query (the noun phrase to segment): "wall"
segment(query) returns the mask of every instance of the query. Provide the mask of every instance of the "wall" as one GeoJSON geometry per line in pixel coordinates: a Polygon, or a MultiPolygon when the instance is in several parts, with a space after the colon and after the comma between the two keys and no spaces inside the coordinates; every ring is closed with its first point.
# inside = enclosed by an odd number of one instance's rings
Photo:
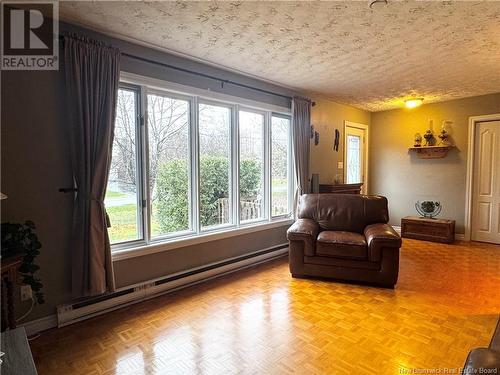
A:
{"type": "Polygon", "coordinates": [[[117,287],[121,287],[161,277],[188,269],[205,265],[222,260],[238,256],[258,250],[281,244],[286,243],[286,231],[289,225],[280,227],[204,243],[196,245],[169,250],[159,253],[126,259],[114,262],[115,272],[117,276],[117,287]],[[138,270],[144,270],[139,273],[138,270]]]}
{"type": "MultiPolygon", "coordinates": [[[[44,305],[36,306],[29,319],[36,318],[54,313],[56,305],[69,299],[71,283],[69,238],[71,229],[72,211],[72,197],[68,194],[58,193],[58,187],[69,186],[71,182],[71,172],[67,131],[64,120],[64,83],[58,72],[1,71],[1,151],[2,157],[1,180],[1,191],[8,195],[8,199],[2,201],[1,222],[23,222],[30,219],[37,225],[37,234],[43,246],[37,264],[42,268],[37,274],[42,279],[46,300],[44,305]]],[[[25,304],[17,308],[19,316],[28,308],[29,304],[25,304]]]]}
{"type": "Polygon", "coordinates": [[[500,93],[425,105],[412,110],[401,109],[372,113],[371,120],[370,143],[370,192],[387,196],[389,200],[390,220],[391,225],[400,225],[401,217],[415,214],[414,204],[416,200],[430,199],[442,201],[443,209],[440,217],[456,219],[456,233],[464,233],[466,176],[468,124],[469,117],[496,113],[500,113],[500,93]],[[420,159],[412,152],[408,152],[408,147],[412,146],[415,133],[423,134],[429,126],[429,119],[433,120],[435,134],[440,131],[442,120],[451,121],[451,135],[457,148],[451,150],[445,159],[420,159]]]}
{"type": "Polygon", "coordinates": [[[334,102],[320,97],[312,97],[316,104],[312,109],[311,118],[312,123],[316,131],[320,132],[320,140],[318,145],[314,145],[314,141],[311,142],[311,157],[310,166],[311,174],[318,173],[321,184],[332,184],[336,174],[343,175],[343,169],[337,169],[337,162],[343,161],[344,143],[344,121],[349,121],[363,124],[370,125],[370,112],[334,102]],[[338,152],[334,151],[333,146],[335,129],[340,130],[340,135],[339,148],[338,152]]]}
{"type": "MultiPolygon", "coordinates": [[[[70,237],[72,217],[72,195],[57,192],[60,187],[71,186],[72,182],[68,138],[68,124],[65,119],[66,104],[63,69],[59,71],[1,71],[1,143],[2,151],[1,190],[10,197],[2,203],[2,221],[20,222],[26,220],[33,220],[37,226],[37,232],[43,246],[37,262],[40,266],[39,276],[44,284],[46,303],[35,308],[28,320],[35,319],[55,313],[56,306],[71,301],[71,254],[70,237]]],[[[115,262],[115,275],[118,286],[123,286],[244,254],[286,242],[285,227],[282,227],[151,255],[115,262]]],[[[86,34],[119,47],[122,51],[170,64],[217,76],[286,95],[294,95],[290,90],[161,52],[111,38],[72,25],[61,23],[61,31],[75,31],[86,34]]],[[[290,106],[287,99],[256,92],[230,85],[221,86],[219,82],[198,77],[124,57],[121,70],[153,77],[282,106],[290,106]]],[[[18,308],[19,315],[30,306],[24,304],[18,308]]]]}

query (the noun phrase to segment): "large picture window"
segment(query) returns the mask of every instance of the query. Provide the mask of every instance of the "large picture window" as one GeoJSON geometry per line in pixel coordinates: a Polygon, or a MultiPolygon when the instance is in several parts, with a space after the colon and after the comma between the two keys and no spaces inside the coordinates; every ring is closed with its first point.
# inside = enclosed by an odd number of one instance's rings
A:
{"type": "Polygon", "coordinates": [[[111,224],[109,231],[113,251],[184,237],[196,236],[213,231],[225,231],[266,222],[289,216],[292,196],[290,133],[290,116],[286,113],[277,113],[263,107],[241,106],[237,100],[222,100],[218,97],[190,95],[189,91],[170,91],[167,83],[162,87],[128,83],[119,86],[112,160],[105,201],[111,224]]]}

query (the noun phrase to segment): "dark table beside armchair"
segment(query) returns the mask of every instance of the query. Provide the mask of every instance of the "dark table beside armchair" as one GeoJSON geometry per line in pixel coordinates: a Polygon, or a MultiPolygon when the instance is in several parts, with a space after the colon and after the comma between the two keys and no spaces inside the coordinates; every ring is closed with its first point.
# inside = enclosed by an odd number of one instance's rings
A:
{"type": "Polygon", "coordinates": [[[346,194],[305,194],[300,197],[298,211],[298,219],[287,231],[290,255],[289,264],[292,277],[321,277],[356,282],[368,283],[391,288],[397,283],[399,267],[399,255],[401,244],[401,238],[388,223],[388,205],[386,197],[346,194]]]}

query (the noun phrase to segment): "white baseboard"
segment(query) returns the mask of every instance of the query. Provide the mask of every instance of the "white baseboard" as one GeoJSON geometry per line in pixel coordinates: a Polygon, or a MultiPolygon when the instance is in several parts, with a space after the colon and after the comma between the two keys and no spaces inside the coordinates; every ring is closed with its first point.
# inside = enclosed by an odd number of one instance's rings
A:
{"type": "MultiPolygon", "coordinates": [[[[73,310],[70,304],[66,305],[58,306],[58,314],[54,314],[24,323],[19,325],[24,327],[28,336],[53,328],[65,326],[133,304],[184,288],[251,267],[283,256],[288,253],[288,247],[280,248],[289,244],[284,244],[276,246],[277,250],[243,259],[229,264],[222,264],[237,257],[223,261],[220,267],[211,268],[209,270],[196,273],[157,285],[154,284],[157,279],[132,286],[135,290],[134,292],[124,296],[120,296],[103,301],[77,309],[73,310]],[[64,319],[61,319],[61,311],[63,314],[64,319]]],[[[272,249],[272,247],[254,252],[255,254],[272,249]]],[[[193,269],[184,272],[196,271],[198,269],[193,269]]],[[[183,274],[179,273],[169,277],[183,274]]],[[[212,266],[217,265],[217,263],[209,265],[212,266]]]]}
{"type": "Polygon", "coordinates": [[[19,325],[24,327],[28,336],[35,334],[42,331],[57,327],[57,314],[51,314],[51,315],[34,320],[24,323],[19,325]]]}
{"type": "Polygon", "coordinates": [[[242,257],[237,257],[225,260],[224,261],[185,271],[177,274],[167,276],[163,278],[152,280],[117,290],[117,295],[94,303],[89,303],[83,306],[77,303],[73,304],[60,305],[57,309],[57,326],[62,327],[146,300],[190,286],[200,283],[250,267],[284,256],[288,253],[288,244],[283,244],[269,248],[260,250],[242,257]],[[127,292],[120,295],[119,292],[127,292]]]}
{"type": "MultiPolygon", "coordinates": [[[[455,236],[455,240],[464,241],[465,241],[465,234],[456,233],[455,236]]],[[[392,225],[393,228],[397,233],[401,235],[401,226],[396,226],[392,225]]]]}

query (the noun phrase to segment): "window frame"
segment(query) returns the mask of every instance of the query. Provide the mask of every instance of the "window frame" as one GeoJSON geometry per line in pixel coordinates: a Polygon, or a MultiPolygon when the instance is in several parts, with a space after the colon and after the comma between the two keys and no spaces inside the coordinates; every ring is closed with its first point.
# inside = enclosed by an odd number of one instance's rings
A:
{"type": "Polygon", "coordinates": [[[270,151],[267,145],[269,136],[269,120],[268,111],[260,110],[238,105],[236,115],[237,119],[237,133],[236,140],[238,145],[237,156],[237,180],[238,196],[237,209],[238,225],[250,225],[254,223],[259,223],[268,220],[270,216],[270,201],[269,192],[266,187],[270,180],[268,178],[267,172],[270,168],[270,164],[268,164],[268,155],[270,151]],[[263,151],[262,155],[263,169],[262,177],[263,189],[263,216],[259,218],[247,220],[241,220],[240,193],[240,178],[239,174],[240,170],[240,155],[241,157],[240,146],[241,142],[240,135],[240,126],[239,117],[240,111],[262,115],[263,119],[262,134],[262,141],[263,151]]]}
{"type": "Polygon", "coordinates": [[[147,232],[147,226],[144,224],[147,217],[147,213],[145,210],[143,198],[144,194],[143,180],[144,167],[142,151],[142,143],[143,139],[141,118],[142,114],[141,92],[142,88],[138,85],[132,83],[120,81],[118,88],[124,90],[133,92],[135,96],[135,144],[136,184],[136,216],[137,238],[132,240],[125,240],[112,243],[111,246],[119,247],[126,246],[131,243],[138,245],[142,244],[146,244],[147,232]]]}
{"type": "MultiPolygon", "coordinates": [[[[229,216],[232,220],[228,223],[203,227],[198,217],[198,234],[216,231],[227,228],[232,228],[238,225],[238,223],[235,219],[236,210],[234,205],[235,203],[235,196],[238,195],[234,185],[235,185],[234,181],[238,176],[238,171],[234,167],[234,158],[237,147],[234,143],[235,135],[237,132],[235,128],[235,113],[236,105],[230,103],[203,98],[198,98],[197,109],[199,118],[199,109],[200,105],[205,105],[219,107],[223,107],[229,109],[229,118],[230,122],[229,127],[229,144],[230,148],[228,156],[229,156],[230,170],[228,174],[229,178],[228,184],[229,190],[229,195],[228,199],[230,203],[229,211],[229,216]]],[[[201,179],[200,146],[199,119],[198,117],[197,126],[198,152],[198,178],[197,182],[198,186],[198,193],[197,198],[199,207],[201,192],[201,179]]],[[[200,211],[198,206],[198,216],[200,211]]]]}
{"type": "Polygon", "coordinates": [[[269,148],[270,158],[269,171],[270,169],[270,184],[269,182],[270,194],[271,208],[270,213],[271,219],[277,219],[289,217],[293,216],[293,203],[295,192],[295,168],[293,155],[292,128],[292,120],[291,115],[288,115],[280,113],[272,112],[270,118],[269,130],[270,144],[269,148]],[[287,150],[288,154],[288,179],[287,184],[288,188],[287,193],[288,212],[284,214],[273,216],[272,213],[272,118],[274,117],[285,119],[289,121],[287,150]]]}
{"type": "Polygon", "coordinates": [[[136,89],[138,112],[136,135],[136,147],[138,171],[142,180],[138,184],[138,205],[141,215],[136,216],[142,220],[140,227],[141,239],[120,242],[111,244],[113,258],[122,257],[126,254],[142,255],[141,249],[159,248],[163,244],[169,244],[164,248],[171,248],[173,243],[179,243],[179,247],[191,242],[208,241],[214,238],[229,236],[240,231],[245,232],[258,228],[274,227],[281,222],[288,222],[292,216],[292,209],[295,183],[294,182],[292,146],[291,137],[291,125],[288,130],[288,174],[288,209],[289,213],[272,217],[271,141],[272,118],[276,116],[287,119],[291,122],[291,109],[210,91],[129,73],[121,72],[119,88],[136,89]],[[170,233],[152,238],[151,230],[152,213],[149,186],[149,146],[147,112],[147,94],[150,94],[188,101],[190,107],[189,128],[189,170],[190,230],[170,233]],[[231,150],[229,154],[231,167],[229,180],[232,223],[202,228],[199,215],[200,203],[200,167],[199,104],[205,104],[230,108],[230,142],[231,150]],[[263,129],[263,157],[264,169],[263,173],[264,211],[262,218],[247,220],[240,220],[240,205],[239,174],[240,159],[239,110],[263,115],[264,124],[263,129]]]}
{"type": "Polygon", "coordinates": [[[148,213],[147,218],[148,237],[150,243],[162,242],[173,238],[190,236],[196,233],[194,217],[194,202],[197,198],[193,196],[194,183],[193,168],[194,170],[193,139],[192,141],[193,134],[192,130],[193,124],[193,98],[187,95],[180,94],[167,91],[156,88],[151,88],[146,86],[142,86],[144,90],[144,107],[145,111],[144,115],[144,132],[145,132],[143,149],[145,153],[146,164],[144,169],[145,173],[143,183],[145,186],[145,198],[146,208],[148,213]],[[147,110],[147,101],[150,94],[176,100],[186,101],[189,107],[188,142],[188,184],[189,194],[188,199],[189,203],[188,216],[189,216],[188,223],[190,229],[164,234],[154,237],[152,236],[151,225],[151,220],[153,212],[152,207],[152,193],[148,182],[150,178],[149,141],[147,110]]]}

